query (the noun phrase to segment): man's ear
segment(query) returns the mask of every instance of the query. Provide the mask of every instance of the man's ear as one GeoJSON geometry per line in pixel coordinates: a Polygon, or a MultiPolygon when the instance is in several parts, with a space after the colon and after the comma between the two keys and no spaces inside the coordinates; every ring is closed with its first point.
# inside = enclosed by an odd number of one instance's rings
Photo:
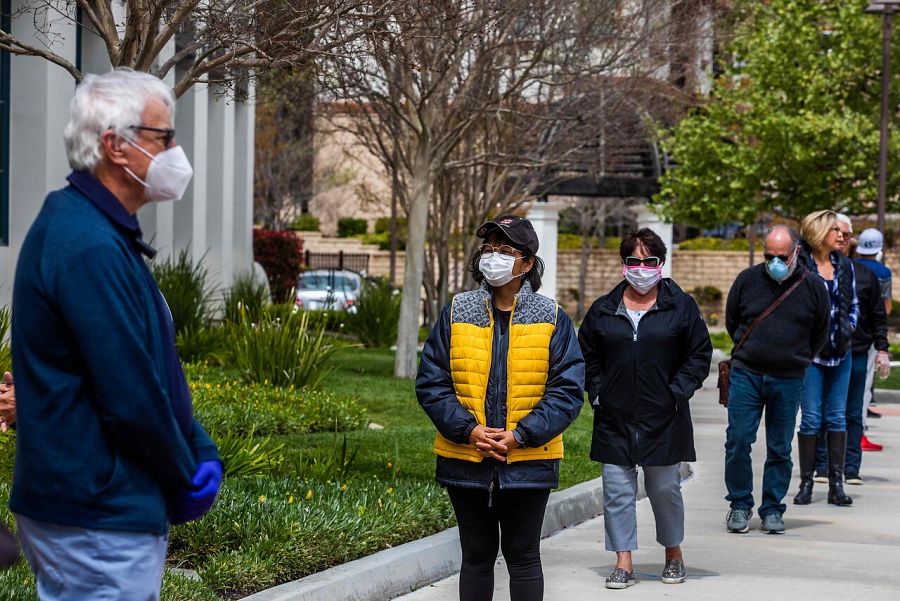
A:
{"type": "Polygon", "coordinates": [[[112,130],[108,129],[100,135],[101,154],[106,156],[110,162],[114,164],[123,165],[127,164],[128,160],[124,152],[124,147],[126,143],[123,138],[112,130]]]}

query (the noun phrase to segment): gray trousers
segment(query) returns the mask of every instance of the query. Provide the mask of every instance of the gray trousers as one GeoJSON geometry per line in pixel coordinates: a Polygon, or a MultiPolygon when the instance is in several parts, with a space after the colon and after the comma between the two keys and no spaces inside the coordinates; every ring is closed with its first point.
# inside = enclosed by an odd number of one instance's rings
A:
{"type": "MultiPolygon", "coordinates": [[[[602,480],[604,508],[605,546],[608,551],[630,551],[638,548],[636,506],[638,492],[637,467],[604,464],[602,480]]],[[[681,544],[684,537],[684,508],[678,464],[667,466],[642,466],[645,486],[656,521],[656,541],[664,547],[673,547],[681,544]]]]}
{"type": "Polygon", "coordinates": [[[158,601],[166,555],[167,535],[161,535],[102,530],[92,530],[38,521],[17,514],[16,518],[20,542],[26,558],[36,576],[39,600],[47,601],[158,601]]]}

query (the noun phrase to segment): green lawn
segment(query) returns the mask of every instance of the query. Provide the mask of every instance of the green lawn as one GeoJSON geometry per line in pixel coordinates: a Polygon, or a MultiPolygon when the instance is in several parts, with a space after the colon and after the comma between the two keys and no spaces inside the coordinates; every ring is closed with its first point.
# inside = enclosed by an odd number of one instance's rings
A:
{"type": "MultiPolygon", "coordinates": [[[[413,380],[393,379],[393,352],[347,347],[332,358],[334,372],[323,381],[322,392],[338,400],[355,399],[366,409],[366,420],[384,428],[330,432],[270,435],[268,445],[282,445],[283,461],[266,476],[227,478],[215,508],[201,520],[171,529],[169,566],[197,570],[203,582],[191,581],[176,575],[166,575],[162,598],[177,601],[207,601],[233,599],[443,530],[455,523],[446,493],[434,481],[434,456],[431,450],[435,429],[416,402],[413,380]]],[[[591,410],[586,408],[566,434],[566,457],[561,466],[562,488],[599,476],[599,466],[588,458],[591,430],[591,410]]],[[[251,395],[247,386],[238,382],[236,371],[195,365],[186,370],[194,386],[221,386],[240,403],[265,393],[257,387],[251,395]]],[[[0,574],[0,598],[12,601],[36,601],[33,577],[25,564],[0,574]]],[[[13,523],[5,508],[12,471],[13,434],[0,437],[0,519],[13,523]]],[[[263,407],[274,421],[286,421],[285,409],[272,413],[272,400],[251,407],[263,407]]],[[[257,414],[251,409],[242,417],[245,422],[257,414]]]]}
{"type": "MultiPolygon", "coordinates": [[[[368,409],[369,420],[384,427],[381,431],[356,431],[347,434],[348,446],[360,448],[353,467],[361,473],[382,474],[384,464],[396,455],[401,475],[410,478],[431,480],[434,476],[434,456],[431,451],[435,429],[416,401],[413,381],[392,378],[394,353],[387,350],[346,349],[333,359],[337,369],[323,384],[323,388],[339,397],[354,396],[360,398],[368,409]]],[[[561,485],[562,489],[600,475],[599,465],[588,458],[592,425],[592,411],[585,405],[580,416],[565,434],[566,456],[561,465],[561,485]]],[[[334,434],[308,434],[284,437],[280,439],[291,453],[329,453],[334,446],[334,434]]]]}

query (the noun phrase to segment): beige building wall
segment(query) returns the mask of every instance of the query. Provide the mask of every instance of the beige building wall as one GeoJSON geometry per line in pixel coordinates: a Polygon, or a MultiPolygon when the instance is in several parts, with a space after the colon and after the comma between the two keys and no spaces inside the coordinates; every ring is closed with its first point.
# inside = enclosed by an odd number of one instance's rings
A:
{"type": "Polygon", "coordinates": [[[364,218],[369,222],[368,232],[374,232],[374,221],[380,217],[390,217],[391,182],[379,159],[355,139],[352,134],[330,124],[321,122],[315,140],[316,151],[315,170],[316,192],[310,202],[310,213],[320,219],[320,231],[327,235],[336,235],[338,219],[345,217],[364,218]]]}

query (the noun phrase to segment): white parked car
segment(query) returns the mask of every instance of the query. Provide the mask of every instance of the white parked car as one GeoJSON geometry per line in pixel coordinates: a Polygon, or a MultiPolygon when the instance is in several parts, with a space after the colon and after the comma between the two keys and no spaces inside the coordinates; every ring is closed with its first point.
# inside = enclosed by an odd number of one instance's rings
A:
{"type": "Polygon", "coordinates": [[[362,283],[362,277],[358,273],[346,270],[337,270],[319,269],[301,273],[298,277],[295,295],[295,309],[314,310],[334,310],[355,312],[355,305],[358,299],[362,283]]]}

